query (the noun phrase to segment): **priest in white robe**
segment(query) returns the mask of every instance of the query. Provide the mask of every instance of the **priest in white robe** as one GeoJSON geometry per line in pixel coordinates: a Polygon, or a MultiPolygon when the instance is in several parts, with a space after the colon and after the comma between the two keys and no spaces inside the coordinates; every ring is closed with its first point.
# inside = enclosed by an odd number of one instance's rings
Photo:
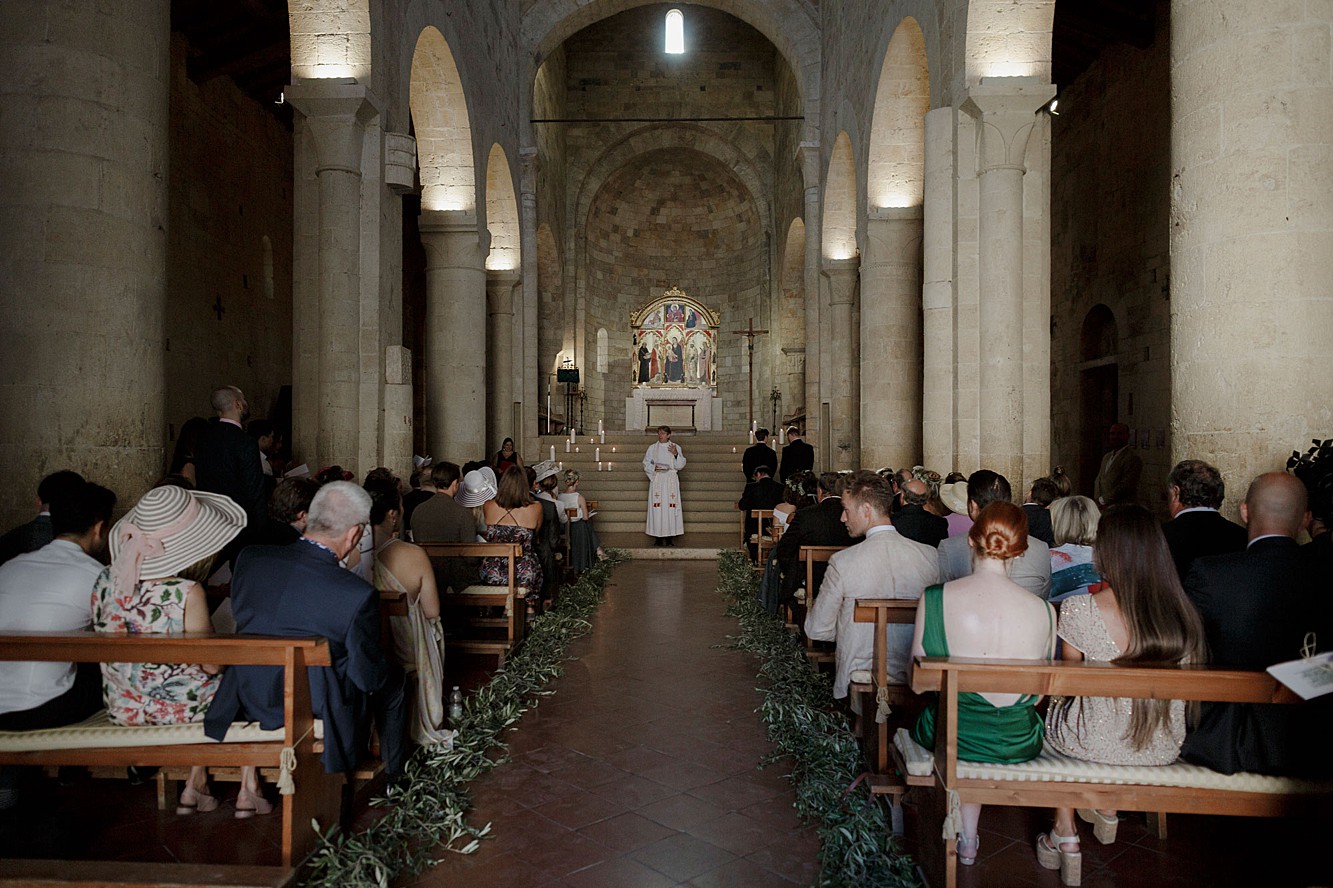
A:
{"type": "Polygon", "coordinates": [[[654,546],[673,546],[675,537],[683,534],[683,520],[678,473],[687,463],[680,446],[670,441],[671,429],[665,425],[657,429],[658,440],[648,448],[643,460],[643,468],[650,481],[650,486],[646,522],[646,534],[655,538],[654,546]]]}

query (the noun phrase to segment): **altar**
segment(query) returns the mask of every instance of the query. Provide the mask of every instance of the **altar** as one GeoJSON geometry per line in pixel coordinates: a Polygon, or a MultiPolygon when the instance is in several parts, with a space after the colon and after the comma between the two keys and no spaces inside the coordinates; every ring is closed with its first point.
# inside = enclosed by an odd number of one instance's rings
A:
{"type": "Polygon", "coordinates": [[[626,428],[633,431],[654,429],[661,425],[667,425],[675,431],[709,431],[721,429],[722,400],[711,387],[692,388],[687,387],[654,388],[636,387],[626,401],[626,428]]]}
{"type": "Polygon", "coordinates": [[[632,385],[630,397],[626,399],[626,426],[628,430],[651,429],[665,424],[674,430],[709,431],[721,428],[721,400],[716,393],[718,313],[673,286],[655,300],[631,313],[632,350],[630,373],[632,385]]]}

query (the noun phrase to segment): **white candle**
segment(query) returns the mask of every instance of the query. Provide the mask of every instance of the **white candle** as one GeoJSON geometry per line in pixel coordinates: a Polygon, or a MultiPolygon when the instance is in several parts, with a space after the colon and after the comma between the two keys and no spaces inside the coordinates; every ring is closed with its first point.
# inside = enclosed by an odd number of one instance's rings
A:
{"type": "Polygon", "coordinates": [[[599,418],[598,425],[599,433],[604,433],[604,421],[599,418]]]}
{"type": "Polygon", "coordinates": [[[580,453],[581,452],[581,448],[577,447],[575,447],[575,451],[576,453],[580,453]]]}
{"type": "Polygon", "coordinates": [[[612,448],[612,453],[618,452],[617,451],[617,449],[614,445],[612,448]]]}
{"type": "Polygon", "coordinates": [[[575,441],[576,434],[576,430],[571,424],[569,431],[569,437],[571,442],[575,441]]]}
{"type": "Polygon", "coordinates": [[[590,437],[589,441],[590,445],[596,443],[596,439],[592,437],[590,437]]]}
{"type": "Polygon", "coordinates": [[[737,453],[737,447],[733,446],[732,451],[733,453],[737,453]]]}
{"type": "Polygon", "coordinates": [[[752,427],[751,431],[757,431],[757,420],[752,420],[752,427]]]}
{"type": "Polygon", "coordinates": [[[571,444],[570,440],[565,440],[565,452],[567,453],[571,452],[571,444]]]}
{"type": "Polygon", "coordinates": [[[613,463],[609,462],[607,464],[607,470],[608,472],[612,471],[613,467],[613,463]]]}
{"type": "Polygon", "coordinates": [[[603,469],[602,462],[598,461],[597,466],[597,471],[599,472],[603,471],[603,469]]]}
{"type": "Polygon", "coordinates": [[[558,461],[558,465],[559,469],[563,471],[563,461],[559,462],[558,461]]]}
{"type": "Polygon", "coordinates": [[[749,434],[749,443],[752,444],[756,443],[755,434],[753,430],[749,434]]]}
{"type": "Polygon", "coordinates": [[[606,433],[602,432],[598,434],[600,439],[599,443],[605,444],[605,434],[606,433]]]}
{"type": "Polygon", "coordinates": [[[600,462],[600,447],[598,447],[595,451],[595,456],[594,458],[600,462]]]}
{"type": "Polygon", "coordinates": [[[556,452],[555,445],[552,444],[550,447],[550,460],[554,461],[556,456],[556,452]]]}
{"type": "Polygon", "coordinates": [[[779,431],[779,445],[785,445],[786,443],[785,428],[781,428],[779,431]]]}

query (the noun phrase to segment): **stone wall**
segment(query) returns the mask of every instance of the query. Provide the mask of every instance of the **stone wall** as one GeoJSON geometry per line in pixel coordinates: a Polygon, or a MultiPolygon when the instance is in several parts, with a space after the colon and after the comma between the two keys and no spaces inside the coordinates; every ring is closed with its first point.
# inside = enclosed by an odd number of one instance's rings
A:
{"type": "MultiPolygon", "coordinates": [[[[718,391],[723,400],[724,427],[736,429],[744,425],[747,407],[747,360],[743,340],[729,331],[744,328],[749,318],[757,318],[766,256],[758,212],[746,187],[717,160],[695,151],[658,151],[649,153],[608,181],[591,208],[587,233],[587,343],[586,381],[590,396],[588,420],[603,417],[611,428],[624,428],[624,401],[629,395],[632,346],[628,323],[629,314],[674,285],[723,315],[718,338],[718,391]],[[609,349],[607,373],[595,373],[597,332],[607,330],[609,349]]],[[[756,349],[756,376],[762,364],[762,350],[756,349]]],[[[757,416],[766,415],[759,400],[757,416]]],[[[757,400],[768,393],[756,388],[757,400]]]]}
{"type": "Polygon", "coordinates": [[[1140,497],[1152,508],[1164,506],[1164,480],[1170,468],[1170,305],[1169,296],[1170,116],[1169,51],[1165,3],[1159,3],[1158,37],[1145,51],[1122,44],[1112,46],[1076,80],[1060,90],[1060,115],[1052,120],[1051,260],[1051,391],[1052,409],[1052,460],[1067,467],[1079,491],[1091,493],[1097,456],[1103,450],[1105,430],[1084,414],[1095,411],[1095,404],[1084,403],[1084,378],[1111,371],[1096,369],[1111,364],[1118,368],[1119,418],[1134,430],[1136,445],[1146,443],[1140,497]],[[1085,320],[1098,304],[1110,309],[1118,336],[1110,351],[1096,344],[1082,345],[1085,320]]]}
{"type": "Polygon", "coordinates": [[[214,386],[236,384],[246,393],[254,417],[267,417],[282,386],[291,382],[292,252],[292,134],[281,122],[223,76],[198,85],[185,76],[185,41],[177,34],[172,44],[165,376],[165,435],[169,458],[176,431],[188,417],[211,415],[209,396],[214,386]]]}

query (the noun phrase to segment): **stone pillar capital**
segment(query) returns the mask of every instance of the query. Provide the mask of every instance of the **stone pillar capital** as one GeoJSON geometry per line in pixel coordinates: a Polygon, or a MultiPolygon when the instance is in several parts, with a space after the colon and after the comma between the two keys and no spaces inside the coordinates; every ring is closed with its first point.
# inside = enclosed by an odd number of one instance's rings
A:
{"type": "Polygon", "coordinates": [[[303,116],[313,137],[317,160],[316,173],[334,170],[360,175],[363,127],[380,112],[379,101],[368,88],[350,79],[312,80],[289,86],[285,93],[286,100],[303,116]]]}
{"type": "Polygon", "coordinates": [[[411,135],[401,133],[385,132],[384,137],[385,144],[384,157],[385,174],[384,179],[387,186],[398,195],[408,193],[416,190],[417,142],[411,135]]]}
{"type": "Polygon", "coordinates": [[[850,305],[853,300],[855,285],[860,268],[860,256],[843,259],[824,258],[821,273],[830,281],[830,305],[850,305]]]}
{"type": "Polygon", "coordinates": [[[1055,94],[1055,86],[1036,77],[1013,77],[1009,78],[984,78],[969,91],[960,109],[978,121],[978,172],[983,173],[997,169],[1025,170],[1024,158],[1029,137],[1035,125],[1035,115],[1055,94]]]}
{"type": "Polygon", "coordinates": [[[521,281],[521,272],[517,269],[486,269],[486,276],[488,315],[514,315],[514,289],[521,281]]]}
{"type": "Polygon", "coordinates": [[[427,269],[447,268],[484,269],[484,255],[480,243],[477,218],[473,213],[461,210],[433,210],[421,212],[419,219],[419,230],[427,255],[427,269]]]}

